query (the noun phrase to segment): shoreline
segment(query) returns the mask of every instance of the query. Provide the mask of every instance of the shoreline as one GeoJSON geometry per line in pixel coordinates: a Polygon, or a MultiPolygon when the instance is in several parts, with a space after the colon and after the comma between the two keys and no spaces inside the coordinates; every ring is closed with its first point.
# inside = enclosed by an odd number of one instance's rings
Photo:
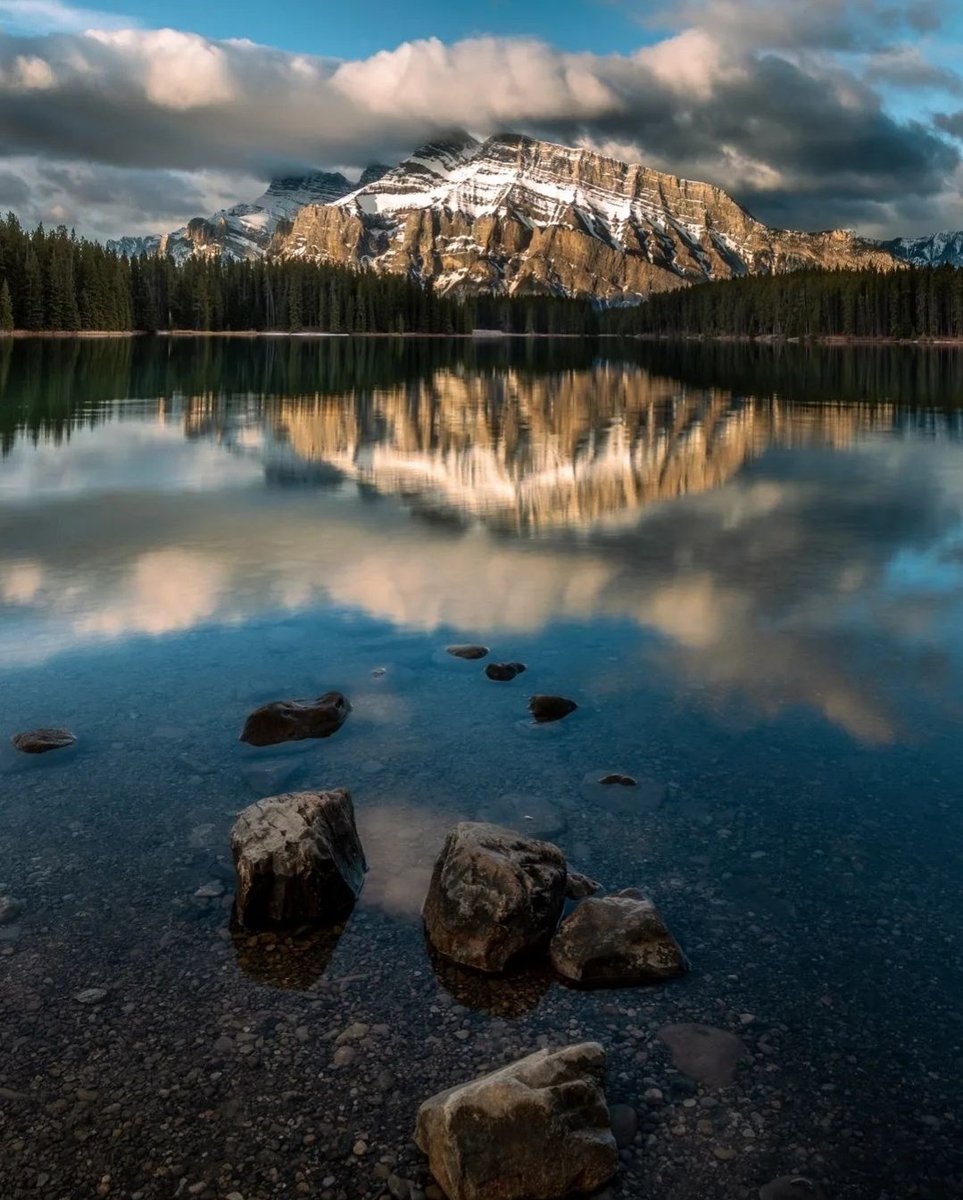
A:
{"type": "Polygon", "coordinates": [[[469,333],[409,332],[336,332],[316,330],[291,331],[275,330],[174,330],[93,330],[77,331],[55,330],[22,330],[0,331],[0,340],[84,339],[97,340],[114,338],[257,339],[294,339],[309,340],[359,338],[372,339],[407,339],[479,341],[493,342],[505,340],[624,340],[659,343],[683,342],[781,346],[785,345],[835,347],[902,347],[963,349],[963,338],[924,338],[860,337],[829,335],[802,338],[772,335],[615,333],[520,333],[481,329],[469,333]]]}

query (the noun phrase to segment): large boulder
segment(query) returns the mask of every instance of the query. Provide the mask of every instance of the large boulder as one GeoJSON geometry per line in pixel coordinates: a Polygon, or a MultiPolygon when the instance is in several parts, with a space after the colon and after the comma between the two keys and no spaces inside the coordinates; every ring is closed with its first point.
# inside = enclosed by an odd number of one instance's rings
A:
{"type": "Polygon", "coordinates": [[[235,916],[241,926],[252,929],[304,923],[327,924],[338,920],[350,909],[361,889],[367,865],[357,832],[351,795],[344,789],[283,794],[258,801],[240,812],[232,831],[231,844],[237,881],[235,916]]]}
{"type": "Polygon", "coordinates": [[[67,729],[46,727],[14,734],[11,741],[16,749],[24,753],[35,754],[41,754],[75,745],[77,737],[67,729]]]}
{"type": "Polygon", "coordinates": [[[351,709],[350,703],[342,693],[333,690],[312,701],[285,700],[268,703],[255,710],[248,716],[240,737],[240,741],[256,746],[272,745],[289,741],[329,737],[340,729],[351,709]]]}
{"type": "Polygon", "coordinates": [[[546,948],[559,920],[564,903],[567,871],[564,856],[556,846],[487,823],[461,822],[450,831],[435,865],[423,910],[426,933],[434,948],[443,956],[465,966],[488,972],[501,972],[521,958],[546,948]]]}
{"type": "Polygon", "coordinates": [[[615,895],[585,898],[559,927],[552,940],[550,954],[553,967],[564,978],[582,985],[626,985],[654,983],[681,975],[686,969],[684,954],[667,929],[655,905],[632,889],[615,895]]]}
{"type": "Polygon", "coordinates": [[[428,1157],[430,1169],[450,1200],[552,1200],[595,1191],[615,1175],[619,1159],[604,1095],[605,1052],[599,1043],[583,1043],[555,1051],[543,1050],[475,1080],[444,1091],[423,1103],[418,1113],[415,1140],[428,1157]]]}

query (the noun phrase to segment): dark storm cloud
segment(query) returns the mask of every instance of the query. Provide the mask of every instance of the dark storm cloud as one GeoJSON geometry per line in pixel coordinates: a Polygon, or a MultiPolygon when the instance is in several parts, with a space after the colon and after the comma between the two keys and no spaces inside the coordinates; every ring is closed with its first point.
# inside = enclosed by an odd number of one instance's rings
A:
{"type": "Polygon", "coordinates": [[[767,219],[783,224],[826,227],[845,211],[853,224],[885,224],[921,198],[959,194],[952,181],[961,160],[950,115],[933,125],[899,119],[887,111],[878,84],[953,92],[960,80],[905,48],[907,34],[938,28],[940,7],[932,3],[885,4],[870,0],[769,0],[709,0],[680,9],[679,32],[627,55],[571,54],[529,39],[475,38],[451,46],[429,39],[349,63],[286,53],[245,42],[215,42],[186,32],[129,30],[28,38],[0,37],[0,154],[80,161],[125,171],[168,172],[167,190],[179,172],[214,170],[265,174],[299,165],[363,167],[369,161],[397,159],[442,126],[461,124],[481,134],[514,128],[590,145],[725,187],[767,219]]]}

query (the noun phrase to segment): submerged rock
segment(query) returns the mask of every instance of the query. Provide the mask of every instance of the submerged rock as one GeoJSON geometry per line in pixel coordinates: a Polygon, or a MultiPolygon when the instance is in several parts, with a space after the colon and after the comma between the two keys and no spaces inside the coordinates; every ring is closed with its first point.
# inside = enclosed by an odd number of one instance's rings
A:
{"type": "Polygon", "coordinates": [[[535,695],[530,698],[528,707],[536,723],[545,723],[560,720],[576,710],[578,706],[574,701],[560,696],[548,695],[535,695]]]}
{"type": "Polygon", "coordinates": [[[639,1126],[638,1114],[634,1108],[625,1104],[614,1104],[609,1107],[609,1116],[613,1134],[619,1149],[625,1149],[632,1145],[639,1126]]]}
{"type": "Polygon", "coordinates": [[[746,1047],[740,1038],[724,1030],[696,1023],[683,1023],[664,1026],[656,1035],[671,1049],[673,1066],[690,1078],[710,1088],[722,1088],[733,1082],[738,1064],[746,1054],[746,1047]]]}
{"type": "Polygon", "coordinates": [[[556,846],[488,823],[461,822],[450,831],[435,865],[423,910],[426,933],[433,947],[443,956],[462,965],[489,972],[502,972],[515,961],[546,947],[559,920],[564,902],[567,872],[564,856],[556,846]]]}
{"type": "Polygon", "coordinates": [[[605,1051],[598,1043],[583,1043],[554,1051],[542,1050],[475,1080],[447,1089],[423,1103],[418,1114],[414,1140],[427,1156],[432,1173],[450,1200],[551,1200],[595,1191],[613,1177],[618,1167],[618,1152],[604,1095],[605,1051]]]}
{"type": "Polygon", "coordinates": [[[329,737],[340,729],[351,709],[350,703],[342,693],[333,690],[312,701],[287,700],[271,702],[255,710],[248,716],[240,737],[241,741],[257,747],[304,739],[329,737]]]}
{"type": "Polygon", "coordinates": [[[667,929],[654,904],[630,890],[610,896],[587,898],[562,922],[551,943],[550,956],[554,969],[567,980],[584,985],[644,984],[657,982],[683,975],[686,969],[683,953],[667,929]]]}
{"type": "Polygon", "coordinates": [[[579,900],[591,896],[601,890],[601,884],[585,875],[568,868],[565,895],[568,900],[579,900]]]}
{"type": "Polygon", "coordinates": [[[491,663],[486,666],[485,673],[488,678],[494,681],[506,682],[511,681],[526,670],[526,666],[518,661],[508,663],[491,663]]]}
{"type": "Polygon", "coordinates": [[[618,773],[608,773],[598,780],[599,784],[605,786],[637,787],[637,782],[633,777],[618,773]]]}
{"type": "Polygon", "coordinates": [[[9,925],[18,918],[22,911],[22,906],[19,901],[10,896],[0,895],[0,926],[9,925]]]}
{"type": "Polygon", "coordinates": [[[261,800],[241,811],[232,831],[231,844],[237,881],[235,912],[239,925],[253,929],[282,925],[310,923],[328,924],[345,915],[361,890],[367,865],[357,832],[351,795],[344,789],[283,794],[261,800]]]}
{"type": "Polygon", "coordinates": [[[63,728],[49,728],[45,727],[16,734],[10,739],[15,748],[24,753],[35,754],[42,754],[55,750],[68,747],[76,743],[77,739],[73,733],[63,728]]]}
{"type": "Polygon", "coordinates": [[[488,647],[475,644],[454,644],[446,647],[446,652],[455,657],[468,660],[475,660],[483,658],[490,652],[488,647]]]}
{"type": "Polygon", "coordinates": [[[759,1189],[759,1200],[825,1200],[825,1193],[821,1187],[805,1177],[797,1175],[786,1175],[773,1180],[759,1189]]]}

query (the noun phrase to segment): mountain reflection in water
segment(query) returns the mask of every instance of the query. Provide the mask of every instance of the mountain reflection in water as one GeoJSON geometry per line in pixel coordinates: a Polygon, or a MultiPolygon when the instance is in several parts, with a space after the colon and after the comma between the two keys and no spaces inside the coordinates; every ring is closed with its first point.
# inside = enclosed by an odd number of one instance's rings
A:
{"type": "Polygon", "coordinates": [[[653,634],[674,675],[718,692],[742,694],[766,712],[805,702],[861,740],[885,744],[901,727],[885,676],[868,689],[859,661],[883,629],[917,665],[921,687],[955,647],[935,635],[954,610],[957,592],[936,582],[956,571],[961,415],[950,403],[960,372],[959,358],[913,352],[516,342],[494,345],[424,340],[143,341],[33,342],[0,347],[5,458],[0,469],[3,535],[0,551],[1,644],[10,661],[36,661],[89,642],[186,631],[212,622],[228,625],[332,603],[404,629],[535,632],[559,621],[624,621],[653,634]],[[893,563],[912,555],[917,585],[902,588],[893,563]]]}

